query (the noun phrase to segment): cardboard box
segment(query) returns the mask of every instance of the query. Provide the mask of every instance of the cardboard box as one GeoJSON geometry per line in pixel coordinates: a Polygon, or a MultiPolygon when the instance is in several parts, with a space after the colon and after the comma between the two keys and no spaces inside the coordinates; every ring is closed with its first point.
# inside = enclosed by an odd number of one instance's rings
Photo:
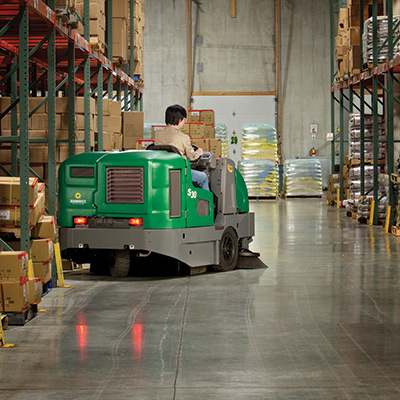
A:
{"type": "Polygon", "coordinates": [[[34,279],[30,279],[27,281],[28,291],[28,303],[31,304],[38,304],[41,302],[42,294],[42,282],[41,278],[32,278],[34,279]]]}
{"type": "Polygon", "coordinates": [[[114,133],[113,136],[113,149],[116,150],[121,150],[122,148],[122,142],[123,142],[122,138],[122,134],[120,133],[114,133]]]}
{"type": "MultiPolygon", "coordinates": [[[[13,228],[20,227],[21,223],[20,207],[16,206],[0,206],[0,226],[13,228]]],[[[34,227],[45,210],[45,194],[40,192],[34,205],[30,207],[29,212],[29,225],[32,229],[34,227]]]]}
{"type": "Polygon", "coordinates": [[[135,137],[127,136],[123,135],[123,149],[127,150],[131,150],[136,149],[136,143],[138,139],[135,137]]]}
{"type": "Polygon", "coordinates": [[[221,147],[221,139],[208,139],[209,145],[209,151],[213,153],[216,158],[221,158],[222,154],[221,147]]]}
{"type": "MultiPolygon", "coordinates": [[[[11,104],[11,98],[9,97],[0,97],[0,109],[1,113],[5,112],[11,104]]],[[[19,114],[19,102],[16,106],[17,111],[19,114]]]]}
{"type": "MultiPolygon", "coordinates": [[[[78,141],[84,141],[85,139],[85,131],[80,131],[80,130],[75,132],[75,140],[78,141]]],[[[89,139],[91,148],[92,147],[94,147],[95,143],[95,133],[92,129],[89,133],[90,137],[89,139]]]]}
{"type": "Polygon", "coordinates": [[[47,130],[48,128],[48,115],[46,114],[33,114],[31,118],[30,119],[30,129],[35,130],[40,130],[44,129],[47,130]]]}
{"type": "Polygon", "coordinates": [[[103,131],[119,133],[121,133],[121,128],[122,118],[119,116],[103,116],[103,131]]]}
{"type": "Polygon", "coordinates": [[[114,133],[112,132],[103,132],[103,150],[106,151],[112,151],[114,148],[114,133]]]}
{"type": "Polygon", "coordinates": [[[119,101],[115,101],[111,99],[105,98],[103,98],[103,115],[106,116],[121,116],[121,102],[119,101]]]}
{"type": "MultiPolygon", "coordinates": [[[[0,177],[0,205],[12,205],[16,206],[20,205],[20,178],[10,177],[0,177]]],[[[29,205],[33,206],[37,198],[38,194],[38,178],[29,178],[29,205]]]]}
{"type": "Polygon", "coordinates": [[[113,0],[112,5],[112,14],[113,18],[128,18],[129,12],[129,2],[126,0],[113,0]]]}
{"type": "Polygon", "coordinates": [[[28,252],[22,251],[0,251],[0,281],[9,280],[21,280],[23,283],[28,277],[28,252]]]}
{"type": "Polygon", "coordinates": [[[196,122],[198,123],[190,123],[189,129],[190,133],[189,134],[191,138],[204,138],[205,136],[205,130],[204,123],[200,122],[196,122]]]}
{"type": "Polygon", "coordinates": [[[165,125],[152,125],[151,128],[151,136],[153,140],[155,136],[155,133],[157,130],[165,128],[165,125]]]}
{"type": "Polygon", "coordinates": [[[204,129],[204,137],[207,139],[214,139],[215,137],[215,128],[214,124],[205,124],[204,129]]]}
{"type": "Polygon", "coordinates": [[[129,111],[127,112],[122,112],[122,133],[126,136],[136,137],[138,139],[143,139],[144,123],[144,113],[136,111],[129,111]]]}
{"type": "Polygon", "coordinates": [[[195,138],[191,138],[191,144],[203,149],[204,151],[208,151],[208,145],[206,139],[202,138],[197,139],[195,138]]]}
{"type": "MultiPolygon", "coordinates": [[[[30,97],[29,100],[29,111],[32,112],[44,99],[44,97],[30,97]]],[[[48,102],[47,101],[35,112],[34,116],[36,114],[47,114],[48,110],[47,106],[48,102]]]]}
{"type": "Polygon", "coordinates": [[[3,164],[10,164],[11,162],[11,148],[9,147],[2,147],[4,146],[0,147],[0,163],[3,164]]]}
{"type": "Polygon", "coordinates": [[[36,278],[40,278],[42,281],[42,283],[47,283],[51,278],[52,277],[51,272],[51,262],[35,262],[31,263],[33,264],[34,275],[36,278]]]}
{"type": "MultiPolygon", "coordinates": [[[[11,131],[11,113],[7,113],[0,121],[2,134],[2,136],[11,136],[11,132],[7,132],[7,131],[11,131]]],[[[19,124],[19,114],[17,114],[17,124],[19,124]]],[[[19,128],[18,130],[18,135],[19,133],[19,128]]]]}
{"type": "Polygon", "coordinates": [[[127,60],[127,22],[125,18],[114,18],[114,15],[112,19],[113,23],[113,29],[112,33],[113,39],[113,56],[118,58],[124,62],[127,60]]]}
{"type": "Polygon", "coordinates": [[[40,239],[55,239],[57,230],[56,226],[55,217],[53,216],[48,216],[42,215],[37,223],[33,229],[31,235],[33,238],[40,239]]]}
{"type": "Polygon", "coordinates": [[[205,124],[213,124],[215,123],[215,119],[214,112],[213,110],[200,110],[200,122],[202,122],[205,124]]]}
{"type": "Polygon", "coordinates": [[[188,122],[200,122],[200,110],[189,110],[188,112],[188,116],[187,118],[188,122]]]}
{"type": "Polygon", "coordinates": [[[136,150],[146,150],[146,149],[149,145],[154,143],[154,140],[150,139],[142,139],[140,140],[136,140],[136,150]]]}
{"type": "MultiPolygon", "coordinates": [[[[84,114],[76,114],[75,117],[75,126],[76,130],[80,130],[84,131],[85,129],[85,118],[84,114]]],[[[64,130],[68,130],[68,114],[63,114],[64,120],[63,119],[62,129],[64,130]]],[[[89,122],[90,130],[95,130],[94,120],[95,121],[94,115],[90,114],[89,117],[89,122]]]]}
{"type": "Polygon", "coordinates": [[[48,131],[46,130],[34,130],[30,129],[28,134],[30,139],[46,139],[48,136],[48,131]]]}
{"type": "MultiPolygon", "coordinates": [[[[69,113],[68,102],[68,97],[57,97],[56,100],[56,113],[59,114],[67,114],[69,113]]],[[[83,114],[85,109],[84,102],[84,97],[80,96],[82,97],[75,97],[75,113],[79,113],[83,114]]],[[[89,101],[90,109],[90,113],[92,114],[96,114],[96,106],[95,99],[91,97],[90,97],[89,101]]]]}
{"type": "Polygon", "coordinates": [[[5,312],[22,312],[27,309],[29,305],[28,300],[28,291],[26,283],[21,284],[21,281],[4,281],[0,282],[0,311],[5,312]]]}
{"type": "Polygon", "coordinates": [[[181,130],[182,132],[188,135],[190,135],[190,123],[185,122],[184,125],[181,130]]]}
{"type": "Polygon", "coordinates": [[[47,238],[49,239],[35,239],[31,241],[31,257],[34,262],[48,262],[52,260],[54,256],[54,246],[53,239],[47,238]]]}
{"type": "Polygon", "coordinates": [[[32,143],[34,144],[30,144],[29,149],[29,157],[30,163],[47,163],[48,161],[48,145],[36,144],[32,143]]]}

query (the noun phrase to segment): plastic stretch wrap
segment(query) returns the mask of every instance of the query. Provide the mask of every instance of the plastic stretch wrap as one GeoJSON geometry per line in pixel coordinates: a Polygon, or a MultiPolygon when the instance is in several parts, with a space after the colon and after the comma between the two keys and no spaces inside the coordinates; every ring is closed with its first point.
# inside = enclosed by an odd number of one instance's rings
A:
{"type": "MultiPolygon", "coordinates": [[[[388,36],[388,16],[378,16],[377,23],[377,45],[378,49],[381,49],[378,55],[378,61],[384,61],[388,60],[388,44],[387,40],[388,36]]],[[[373,62],[373,18],[371,17],[364,22],[364,32],[362,36],[363,54],[363,63],[373,62]]],[[[394,57],[400,55],[400,46],[399,42],[395,43],[396,39],[400,34],[400,27],[396,27],[399,21],[399,17],[393,17],[393,41],[394,45],[393,52],[394,57]]]]}
{"type": "Polygon", "coordinates": [[[216,123],[215,126],[215,138],[217,139],[221,139],[221,147],[222,157],[229,157],[228,136],[228,131],[226,125],[221,123],[216,123]]]}
{"type": "Polygon", "coordinates": [[[149,123],[144,123],[144,130],[143,139],[151,139],[152,133],[151,134],[152,129],[150,128],[155,124],[149,123]]]}
{"type": "Polygon", "coordinates": [[[238,168],[246,183],[248,191],[248,195],[251,197],[277,197],[279,186],[279,170],[278,166],[274,161],[266,160],[241,160],[238,168]]]}
{"type": "Polygon", "coordinates": [[[277,133],[275,127],[267,124],[244,124],[242,128],[242,159],[245,160],[251,159],[266,160],[278,161],[278,152],[277,133]]]}
{"type": "Polygon", "coordinates": [[[285,185],[285,194],[288,196],[322,196],[322,174],[320,161],[315,159],[291,159],[285,161],[284,167],[285,185]]]}

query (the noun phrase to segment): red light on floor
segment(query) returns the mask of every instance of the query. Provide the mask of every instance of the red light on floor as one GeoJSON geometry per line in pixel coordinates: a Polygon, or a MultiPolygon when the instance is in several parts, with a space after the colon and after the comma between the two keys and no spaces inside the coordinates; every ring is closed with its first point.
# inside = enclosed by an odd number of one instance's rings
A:
{"type": "Polygon", "coordinates": [[[86,353],[87,339],[87,326],[85,325],[76,325],[76,332],[77,342],[79,346],[82,359],[84,357],[86,353]]]}
{"type": "Polygon", "coordinates": [[[132,340],[133,350],[135,357],[135,359],[139,360],[141,359],[142,351],[142,345],[143,325],[141,324],[135,324],[132,328],[132,340]]]}
{"type": "Polygon", "coordinates": [[[88,223],[88,218],[86,217],[74,217],[74,224],[77,225],[87,225],[88,223]]]}
{"type": "Polygon", "coordinates": [[[134,226],[143,226],[143,219],[141,218],[130,218],[129,221],[129,225],[134,226]]]}

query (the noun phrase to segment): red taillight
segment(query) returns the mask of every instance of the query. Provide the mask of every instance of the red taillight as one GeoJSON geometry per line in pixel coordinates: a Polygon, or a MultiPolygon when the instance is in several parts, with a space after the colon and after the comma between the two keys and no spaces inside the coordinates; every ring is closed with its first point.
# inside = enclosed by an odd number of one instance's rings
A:
{"type": "Polygon", "coordinates": [[[86,217],[74,217],[74,224],[77,225],[87,225],[88,223],[88,218],[86,217]]]}
{"type": "Polygon", "coordinates": [[[143,219],[141,218],[130,218],[129,221],[129,225],[134,226],[143,226],[143,219]]]}

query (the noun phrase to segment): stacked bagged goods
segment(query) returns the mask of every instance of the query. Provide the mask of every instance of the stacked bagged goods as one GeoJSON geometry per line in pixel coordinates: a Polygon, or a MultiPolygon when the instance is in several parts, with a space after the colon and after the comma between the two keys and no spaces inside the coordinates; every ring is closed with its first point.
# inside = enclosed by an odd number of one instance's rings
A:
{"type": "MultiPolygon", "coordinates": [[[[99,0],[89,0],[90,32],[90,42],[91,46],[105,54],[106,33],[105,1],[99,0]]],[[[82,19],[84,19],[84,0],[77,0],[76,5],[76,10],[82,19]]],[[[79,24],[78,33],[82,35],[84,34],[84,29],[82,25],[83,24],[79,24]]]]}
{"type": "Polygon", "coordinates": [[[135,111],[126,111],[122,113],[122,138],[123,142],[122,145],[125,150],[136,149],[136,142],[139,140],[143,140],[144,134],[144,116],[143,112],[135,111]]]}
{"type": "Polygon", "coordinates": [[[241,160],[239,164],[239,170],[245,180],[248,191],[248,195],[252,197],[276,197],[279,190],[279,169],[276,162],[268,160],[241,160]]]}
{"type": "MultiPolygon", "coordinates": [[[[362,184],[361,180],[362,176],[362,172],[360,164],[362,136],[361,127],[361,118],[360,114],[350,114],[349,121],[349,156],[347,162],[349,171],[350,187],[350,198],[357,199],[362,195],[361,190],[362,184]]],[[[370,116],[364,116],[364,161],[367,165],[364,165],[364,194],[370,192],[374,186],[374,168],[372,164],[374,156],[373,129],[373,118],[370,116]]],[[[386,140],[386,131],[383,122],[383,118],[379,116],[378,123],[378,160],[380,171],[378,172],[383,172],[384,162],[386,155],[386,143],[381,141],[386,140]]]]}
{"type": "Polygon", "coordinates": [[[215,126],[215,138],[221,140],[221,156],[224,157],[229,157],[228,138],[228,131],[226,125],[220,123],[216,123],[215,126]]]}
{"type": "MultiPolygon", "coordinates": [[[[122,125],[121,102],[110,99],[102,99],[103,117],[102,121],[103,127],[103,151],[121,150],[123,144],[122,125]]],[[[95,125],[97,131],[99,122],[98,117],[95,117],[95,125]]]]}
{"type": "MultiPolygon", "coordinates": [[[[377,20],[377,45],[379,50],[378,53],[378,62],[383,62],[388,60],[388,16],[379,16],[377,20]]],[[[373,63],[373,18],[371,17],[364,21],[364,32],[362,37],[363,51],[363,64],[373,63]]],[[[393,58],[400,55],[400,44],[395,40],[400,34],[400,29],[399,25],[400,19],[399,17],[393,17],[393,41],[394,45],[393,52],[393,58]]]]}
{"type": "Polygon", "coordinates": [[[322,177],[320,161],[315,159],[293,159],[291,160],[286,160],[284,165],[285,193],[286,196],[322,196],[322,177]]]}
{"type": "Polygon", "coordinates": [[[244,124],[242,131],[242,160],[239,164],[239,169],[243,176],[249,191],[249,196],[264,197],[277,196],[279,188],[279,171],[277,163],[278,157],[277,135],[274,127],[267,124],[244,124]]]}

